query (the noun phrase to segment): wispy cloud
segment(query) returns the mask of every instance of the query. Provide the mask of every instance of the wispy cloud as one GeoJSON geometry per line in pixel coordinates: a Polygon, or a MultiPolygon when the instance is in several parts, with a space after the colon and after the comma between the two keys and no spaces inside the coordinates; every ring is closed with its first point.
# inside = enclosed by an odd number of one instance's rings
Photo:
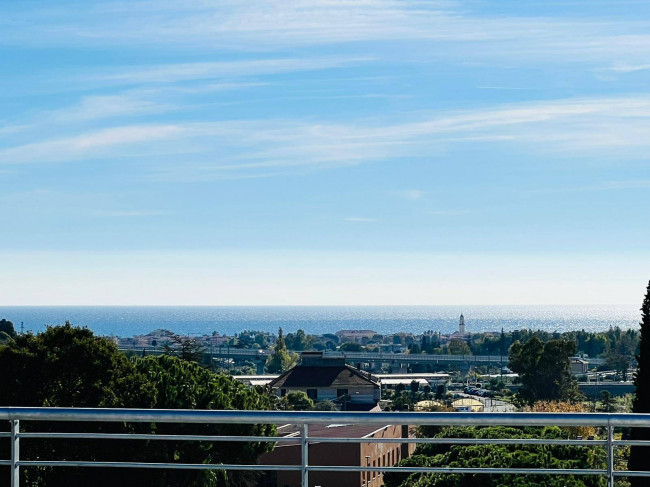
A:
{"type": "Polygon", "coordinates": [[[621,73],[627,73],[641,71],[650,70],[650,64],[616,64],[614,65],[603,69],[603,70],[616,72],[621,73]]]}
{"type": "MultiPolygon", "coordinates": [[[[422,157],[422,153],[430,155],[457,144],[515,144],[528,150],[578,154],[617,155],[616,151],[645,154],[650,147],[650,96],[642,96],[614,98],[582,98],[503,105],[481,110],[434,114],[424,118],[421,113],[412,115],[422,120],[397,124],[366,120],[341,124],[307,122],[303,120],[243,120],[237,121],[126,125],[10,147],[0,151],[0,163],[28,163],[92,159],[109,155],[114,159],[135,154],[144,157],[156,155],[157,167],[183,165],[187,171],[204,171],[216,178],[219,173],[231,178],[238,173],[245,175],[302,167],[351,165],[395,157],[422,157]]],[[[401,196],[417,199],[425,194],[412,189],[401,196]]]]}
{"type": "Polygon", "coordinates": [[[185,130],[181,127],[172,125],[141,125],[116,127],[64,138],[41,141],[5,149],[0,151],[0,163],[7,164],[33,163],[59,161],[74,160],[97,157],[117,147],[131,146],[144,143],[149,144],[155,141],[180,135],[185,130]]]}
{"type": "Polygon", "coordinates": [[[312,71],[336,68],[370,62],[374,59],[370,57],[332,56],[330,57],[291,58],[277,58],[254,60],[208,62],[161,64],[148,66],[144,65],[109,69],[86,76],[86,81],[114,84],[125,84],[160,83],[167,84],[188,81],[222,79],[305,71],[312,71]]]}
{"type": "Polygon", "coordinates": [[[460,49],[469,56],[481,58],[486,55],[533,60],[543,59],[566,63],[643,59],[650,49],[650,36],[645,23],[583,18],[505,15],[473,12],[467,4],[449,1],[395,0],[356,1],[350,0],[226,0],[220,2],[140,1],[75,2],[63,0],[54,6],[38,9],[8,2],[1,10],[0,19],[1,42],[22,45],[75,46],[82,42],[86,45],[171,46],[175,49],[211,49],[259,52],[290,47],[378,41],[411,41],[454,44],[454,49],[434,50],[437,56],[456,55],[460,49]]]}
{"type": "Polygon", "coordinates": [[[397,191],[397,195],[403,198],[411,200],[419,200],[426,196],[427,192],[422,190],[414,189],[409,189],[407,190],[397,191]]]}

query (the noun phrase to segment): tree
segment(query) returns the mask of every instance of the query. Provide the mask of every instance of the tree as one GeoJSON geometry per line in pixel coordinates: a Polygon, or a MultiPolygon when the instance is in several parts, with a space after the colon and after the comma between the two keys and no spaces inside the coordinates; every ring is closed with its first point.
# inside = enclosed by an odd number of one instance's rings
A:
{"type": "Polygon", "coordinates": [[[313,410],[318,411],[337,411],[338,409],[337,407],[332,401],[328,400],[321,400],[323,401],[319,401],[314,404],[313,410]]]}
{"type": "Polygon", "coordinates": [[[615,403],[611,394],[608,390],[603,390],[600,394],[601,406],[601,410],[608,413],[616,411],[616,407],[615,403]]]}
{"type": "Polygon", "coordinates": [[[103,407],[122,407],[125,403],[134,407],[151,407],[154,394],[153,389],[146,379],[135,371],[132,364],[124,354],[120,353],[115,345],[106,339],[94,336],[89,329],[75,327],[67,322],[62,326],[47,327],[45,331],[36,335],[29,333],[16,337],[13,343],[0,350],[0,400],[0,404],[18,406],[103,407]]]}
{"type": "Polygon", "coordinates": [[[414,344],[409,345],[407,353],[410,354],[420,354],[422,351],[418,345],[414,343],[414,344]]]}
{"type": "Polygon", "coordinates": [[[169,337],[172,343],[166,341],[163,347],[163,352],[165,355],[176,356],[184,360],[200,363],[203,362],[206,349],[195,337],[184,337],[177,334],[173,334],[169,337]]]}
{"type": "Polygon", "coordinates": [[[466,342],[455,339],[450,340],[448,347],[449,354],[454,355],[471,355],[471,351],[469,347],[466,342]]]}
{"type": "Polygon", "coordinates": [[[314,341],[314,337],[310,335],[305,334],[304,330],[300,329],[294,334],[289,333],[286,338],[286,345],[289,350],[303,351],[311,348],[314,341]]]}
{"type": "MultiPolygon", "coordinates": [[[[230,377],[214,374],[194,363],[167,356],[128,360],[109,339],[94,336],[90,330],[66,325],[49,327],[42,333],[17,336],[8,346],[0,347],[0,403],[4,406],[99,407],[136,408],[271,409],[271,397],[260,390],[250,389],[230,377]]],[[[78,440],[66,442],[43,439],[29,446],[29,453],[35,458],[65,458],[69,460],[161,462],[185,461],[195,463],[243,463],[256,460],[258,454],[267,450],[268,444],[246,443],[191,442],[185,443],[152,441],[143,448],[143,443],[125,440],[78,440]]],[[[46,467],[24,469],[24,487],[51,485],[82,486],[138,486],[142,485],[197,486],[232,486],[241,484],[242,477],[217,471],[206,473],[195,471],[165,471],[129,469],[66,469],[46,467]]],[[[268,425],[195,425],[99,423],[71,423],[65,425],[65,432],[208,434],[274,434],[274,428],[268,425]]],[[[25,431],[61,431],[62,425],[40,421],[36,426],[27,422],[20,427],[25,431]]],[[[8,458],[8,442],[0,442],[0,458],[8,458]]]]}
{"type": "MultiPolygon", "coordinates": [[[[413,456],[399,462],[398,466],[423,467],[448,467],[465,468],[488,467],[530,468],[574,468],[579,465],[583,468],[605,468],[605,452],[579,446],[551,445],[455,445],[427,444],[418,446],[413,456]]],[[[606,479],[596,476],[581,476],[537,475],[530,474],[523,476],[505,475],[433,474],[406,474],[388,471],[384,476],[384,484],[389,487],[467,487],[478,485],[485,487],[512,486],[523,487],[543,486],[548,487],[605,487],[606,479]]],[[[440,438],[488,438],[497,439],[518,438],[522,439],[535,438],[550,439],[567,438],[567,433],[556,427],[519,428],[498,426],[488,427],[454,427],[446,428],[433,436],[440,438]]]]}
{"type": "Polygon", "coordinates": [[[358,352],[363,350],[363,348],[359,343],[353,342],[347,342],[342,344],[339,348],[341,351],[358,352]]]}
{"type": "Polygon", "coordinates": [[[311,410],[314,408],[314,404],[313,400],[309,398],[305,392],[301,391],[295,391],[289,393],[282,398],[284,408],[290,410],[302,411],[311,410]]]}
{"type": "Polygon", "coordinates": [[[606,356],[606,364],[611,367],[614,368],[623,381],[627,381],[627,372],[634,358],[635,344],[633,337],[626,333],[621,335],[619,339],[611,344],[606,356]]]}
{"type": "MultiPolygon", "coordinates": [[[[67,321],[64,326],[48,327],[44,332],[34,335],[30,333],[19,336],[6,347],[0,347],[0,402],[3,406],[70,407],[152,407],[155,392],[144,376],[136,372],[131,362],[108,340],[94,337],[90,330],[74,327],[67,321]]],[[[101,445],[87,439],[63,443],[45,439],[30,445],[30,454],[37,458],[63,457],[67,459],[100,460],[116,460],[119,452],[128,458],[134,450],[133,444],[117,440],[109,445],[101,445]]],[[[53,485],[81,486],[90,484],[91,475],[105,478],[107,486],[109,481],[121,482],[117,473],[103,470],[99,472],[89,472],[85,469],[67,470],[39,467],[24,470],[24,486],[53,485]]],[[[77,423],[66,425],[66,431],[77,432],[131,432],[130,428],[120,424],[77,423]]],[[[27,423],[20,426],[24,430],[52,431],[62,427],[42,421],[37,426],[27,423]]],[[[0,458],[7,458],[4,441],[0,446],[0,458]]]]}
{"type": "Polygon", "coordinates": [[[297,354],[288,351],[284,338],[282,328],[279,328],[278,338],[275,345],[273,354],[269,356],[266,362],[266,368],[268,372],[273,374],[277,373],[281,373],[293,366],[297,362],[298,358],[297,354]]]}
{"type": "Polygon", "coordinates": [[[574,355],[576,348],[575,343],[565,340],[553,340],[543,343],[536,335],[522,345],[518,340],[511,346],[510,351],[509,367],[515,372],[519,374],[522,385],[519,395],[520,399],[530,404],[540,400],[549,400],[570,401],[577,400],[580,396],[576,380],[572,376],[570,368],[570,357],[574,355]]]}
{"type": "MultiPolygon", "coordinates": [[[[650,413],[650,283],[649,281],[641,310],[640,337],[639,352],[637,356],[637,370],[634,376],[634,382],[636,387],[635,396],[633,403],[633,413],[650,413]]],[[[650,447],[633,446],[630,453],[629,470],[649,470],[647,459],[650,454],[650,447]]],[[[631,436],[633,440],[650,440],[650,431],[645,428],[633,428],[631,436]]],[[[635,487],[639,487],[647,485],[647,479],[643,478],[631,478],[631,485],[635,487]]]]}
{"type": "MultiPolygon", "coordinates": [[[[267,410],[272,408],[272,398],[260,389],[250,388],[229,376],[212,372],[192,362],[169,356],[152,356],[135,361],[135,370],[144,375],[156,391],[153,407],[161,409],[208,409],[267,410]]],[[[259,455],[271,449],[271,445],[261,442],[238,444],[219,442],[191,442],[159,441],[150,443],[145,451],[139,452],[134,461],[144,461],[194,463],[254,463],[259,455]]],[[[275,426],[266,424],[177,424],[161,423],[154,426],[156,434],[189,435],[266,436],[275,434],[275,426]]],[[[162,471],[154,478],[157,485],[178,486],[190,485],[198,486],[245,485],[250,479],[250,473],[199,471],[194,472],[162,471]]],[[[152,476],[140,485],[153,485],[152,476]]]]}
{"type": "Polygon", "coordinates": [[[0,333],[4,333],[10,338],[15,338],[16,334],[13,323],[12,322],[5,319],[1,319],[3,320],[0,320],[0,333]]]}

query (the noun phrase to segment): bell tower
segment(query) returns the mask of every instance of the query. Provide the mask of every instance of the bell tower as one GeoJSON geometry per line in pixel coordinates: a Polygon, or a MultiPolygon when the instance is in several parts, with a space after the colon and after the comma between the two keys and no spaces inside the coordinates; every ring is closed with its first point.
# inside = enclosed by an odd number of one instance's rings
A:
{"type": "Polygon", "coordinates": [[[465,334],[465,322],[463,314],[460,315],[459,326],[459,333],[461,334],[465,334]]]}

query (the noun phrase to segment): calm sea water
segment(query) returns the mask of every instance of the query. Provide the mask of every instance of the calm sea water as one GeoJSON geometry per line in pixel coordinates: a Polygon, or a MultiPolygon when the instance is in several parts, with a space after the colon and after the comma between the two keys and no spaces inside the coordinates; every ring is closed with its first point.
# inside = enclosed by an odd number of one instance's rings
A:
{"type": "Polygon", "coordinates": [[[213,307],[209,306],[167,307],[0,307],[0,317],[13,321],[18,331],[22,321],[25,331],[41,331],[47,325],[61,324],[68,320],[75,325],[88,327],[97,334],[123,337],[144,334],[159,328],[169,329],[177,333],[193,335],[210,334],[214,331],[228,335],[245,330],[255,330],[276,332],[280,326],[288,333],[301,328],[312,334],[333,333],[342,329],[372,329],[384,335],[401,331],[417,333],[430,329],[446,333],[457,330],[459,314],[464,313],[468,332],[476,332],[521,329],[525,328],[552,331],[586,330],[593,331],[605,330],[611,326],[618,326],[625,329],[638,327],[640,316],[639,307],[631,305],[573,306],[469,306],[358,306],[256,307],[213,307]]]}

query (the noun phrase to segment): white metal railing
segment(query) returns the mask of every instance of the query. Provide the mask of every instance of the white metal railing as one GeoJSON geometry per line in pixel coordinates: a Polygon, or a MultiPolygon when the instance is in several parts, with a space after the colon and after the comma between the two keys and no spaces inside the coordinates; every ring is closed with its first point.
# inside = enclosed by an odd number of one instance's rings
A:
{"type": "Polygon", "coordinates": [[[560,413],[437,413],[385,412],[377,413],[349,412],[245,411],[118,409],[0,407],[0,421],[9,421],[10,432],[0,432],[0,438],[7,438],[11,443],[10,459],[0,459],[0,465],[10,467],[11,487],[18,487],[21,468],[44,466],[50,467],[168,469],[209,470],[290,471],[300,472],[303,487],[308,487],[309,473],[315,471],[346,472],[390,472],[416,473],[593,475],[606,476],[611,487],[616,477],[650,477],[650,471],[627,471],[614,469],[614,448],[623,445],[650,446],[650,441],[615,440],[614,427],[650,427],[650,414],[560,413]],[[493,468],[479,468],[359,466],[331,466],[309,465],[309,445],[314,443],[402,443],[529,445],[576,445],[588,447],[602,447],[606,449],[606,469],[493,468]],[[21,460],[19,441],[23,439],[76,439],[186,441],[271,442],[300,441],[301,459],[300,465],[260,465],[117,462],[59,460],[21,460]],[[495,425],[518,426],[588,426],[605,428],[606,439],[593,440],[569,439],[404,438],[309,437],[309,424],[361,424],[463,426],[482,426],[495,425]],[[246,436],[173,435],[124,433],[21,432],[20,421],[39,422],[86,422],[220,424],[293,424],[301,426],[299,436],[282,437],[246,436]]]}

